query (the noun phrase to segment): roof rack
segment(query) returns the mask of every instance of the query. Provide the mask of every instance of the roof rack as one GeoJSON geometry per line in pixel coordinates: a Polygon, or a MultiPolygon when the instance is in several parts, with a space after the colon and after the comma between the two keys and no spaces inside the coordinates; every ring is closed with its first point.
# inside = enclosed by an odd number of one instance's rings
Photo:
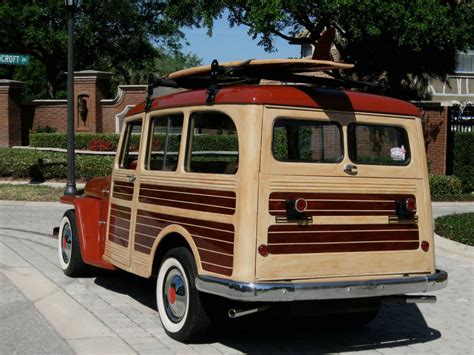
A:
{"type": "Polygon", "coordinates": [[[306,74],[322,71],[349,69],[353,68],[354,64],[339,63],[331,61],[307,59],[289,59],[249,60],[237,62],[227,62],[220,64],[215,58],[211,65],[190,68],[171,73],[162,78],[157,78],[154,74],[149,75],[148,93],[144,110],[148,111],[151,107],[152,98],[155,88],[160,87],[191,89],[208,88],[207,104],[212,105],[219,88],[231,85],[258,84],[262,80],[269,80],[295,84],[305,84],[336,88],[354,88],[374,90],[380,89],[380,85],[375,83],[334,78],[328,78],[308,75],[306,74]]]}

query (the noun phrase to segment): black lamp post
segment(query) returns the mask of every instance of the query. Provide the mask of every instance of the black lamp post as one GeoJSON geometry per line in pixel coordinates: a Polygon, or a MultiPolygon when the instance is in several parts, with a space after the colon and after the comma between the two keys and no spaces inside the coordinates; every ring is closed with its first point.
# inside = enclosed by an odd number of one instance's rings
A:
{"type": "Polygon", "coordinates": [[[67,114],[67,182],[65,190],[65,195],[77,195],[77,190],[75,180],[75,163],[74,140],[74,92],[73,77],[74,73],[73,56],[73,36],[74,14],[78,0],[65,0],[65,5],[68,12],[68,40],[67,63],[68,61],[67,70],[67,95],[68,99],[67,114]]]}

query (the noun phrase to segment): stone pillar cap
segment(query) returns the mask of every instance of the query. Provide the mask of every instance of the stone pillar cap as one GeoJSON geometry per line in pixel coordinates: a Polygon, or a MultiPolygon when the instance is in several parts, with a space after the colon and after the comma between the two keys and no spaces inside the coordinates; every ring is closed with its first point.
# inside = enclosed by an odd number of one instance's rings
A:
{"type": "Polygon", "coordinates": [[[113,75],[111,72],[102,71],[88,70],[84,70],[80,71],[76,71],[74,72],[74,76],[75,78],[86,77],[92,77],[108,79],[113,75]]]}
{"type": "Polygon", "coordinates": [[[4,79],[0,79],[0,86],[4,87],[21,88],[25,86],[26,84],[26,82],[21,81],[4,79]]]}

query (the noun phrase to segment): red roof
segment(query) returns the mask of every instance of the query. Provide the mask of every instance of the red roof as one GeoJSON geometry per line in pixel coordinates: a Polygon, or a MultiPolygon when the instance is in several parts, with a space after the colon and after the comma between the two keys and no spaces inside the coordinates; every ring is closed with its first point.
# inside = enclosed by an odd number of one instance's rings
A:
{"type": "MultiPolygon", "coordinates": [[[[320,108],[326,110],[369,112],[413,116],[420,116],[420,111],[416,106],[404,101],[392,98],[364,93],[330,89],[317,89],[306,87],[300,87],[280,85],[243,85],[223,88],[219,88],[213,105],[226,104],[265,104],[314,108],[320,108]]],[[[207,89],[201,89],[181,92],[154,99],[150,111],[167,108],[206,105],[207,89]]],[[[141,103],[130,110],[126,115],[129,116],[144,111],[145,104],[141,103]]]]}

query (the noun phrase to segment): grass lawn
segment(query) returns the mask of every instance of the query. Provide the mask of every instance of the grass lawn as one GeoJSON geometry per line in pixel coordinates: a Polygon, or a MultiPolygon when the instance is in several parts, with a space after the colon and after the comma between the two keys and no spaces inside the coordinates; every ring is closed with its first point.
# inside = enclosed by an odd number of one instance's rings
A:
{"type": "Polygon", "coordinates": [[[431,196],[431,200],[434,202],[474,202],[474,193],[470,193],[472,194],[449,195],[431,196]]]}
{"type": "Polygon", "coordinates": [[[64,192],[64,188],[56,188],[45,186],[36,186],[14,185],[0,185],[0,200],[30,201],[58,201],[64,192]]]}
{"type": "Polygon", "coordinates": [[[461,214],[457,214],[446,216],[439,217],[435,219],[435,232],[441,236],[467,245],[474,246],[474,213],[465,213],[461,214]]]}

